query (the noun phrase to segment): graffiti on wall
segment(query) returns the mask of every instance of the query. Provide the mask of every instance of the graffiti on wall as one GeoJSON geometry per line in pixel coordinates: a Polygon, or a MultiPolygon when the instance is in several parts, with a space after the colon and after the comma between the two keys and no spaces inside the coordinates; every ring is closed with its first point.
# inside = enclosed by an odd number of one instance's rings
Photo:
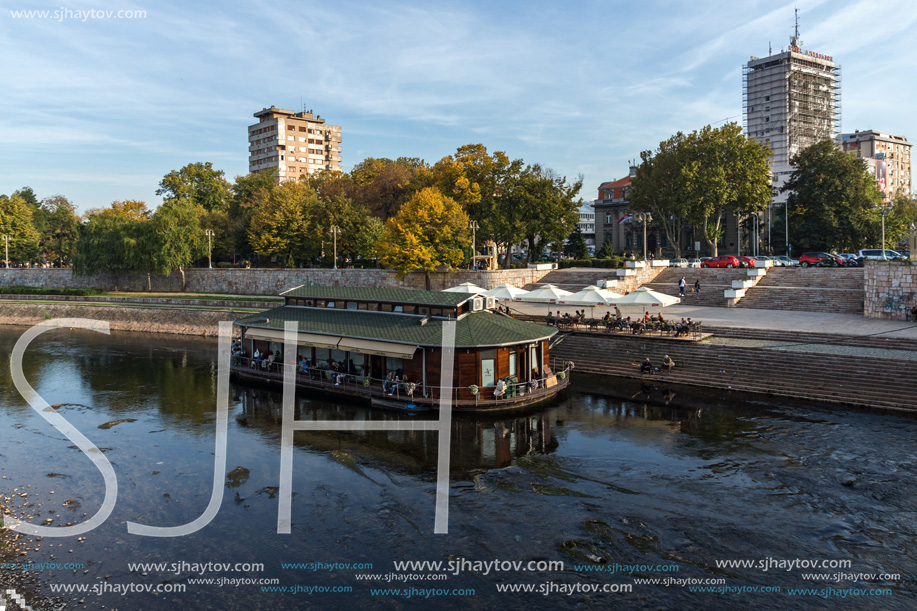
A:
{"type": "Polygon", "coordinates": [[[906,312],[910,309],[909,306],[912,300],[912,294],[898,291],[892,292],[884,292],[880,294],[880,300],[883,312],[906,312]]]}

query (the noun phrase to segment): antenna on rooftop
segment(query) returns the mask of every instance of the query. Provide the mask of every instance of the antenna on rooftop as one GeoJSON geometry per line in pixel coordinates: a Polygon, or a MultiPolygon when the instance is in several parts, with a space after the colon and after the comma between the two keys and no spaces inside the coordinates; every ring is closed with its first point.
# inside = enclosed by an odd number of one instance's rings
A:
{"type": "Polygon", "coordinates": [[[772,55],[772,48],[770,40],[769,42],[769,50],[768,55],[772,55]]]}
{"type": "Polygon", "coordinates": [[[795,26],[794,35],[791,37],[790,42],[791,45],[801,49],[802,47],[802,42],[799,36],[798,10],[799,8],[794,8],[795,18],[795,26]]]}

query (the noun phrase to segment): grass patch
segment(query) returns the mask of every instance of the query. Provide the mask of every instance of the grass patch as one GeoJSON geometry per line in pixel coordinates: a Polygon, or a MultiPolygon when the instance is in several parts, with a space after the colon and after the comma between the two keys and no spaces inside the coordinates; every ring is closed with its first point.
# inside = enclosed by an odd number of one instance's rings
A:
{"type": "Polygon", "coordinates": [[[0,294],[21,295],[61,295],[86,296],[103,295],[102,289],[86,288],[43,288],[15,286],[9,287],[0,287],[0,294]]]}

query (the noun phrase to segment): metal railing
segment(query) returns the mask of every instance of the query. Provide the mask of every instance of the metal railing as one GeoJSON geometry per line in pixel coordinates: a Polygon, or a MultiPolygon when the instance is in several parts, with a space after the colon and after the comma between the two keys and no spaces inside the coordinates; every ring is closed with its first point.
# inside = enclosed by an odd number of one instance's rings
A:
{"type": "MultiPolygon", "coordinates": [[[[402,380],[396,382],[383,378],[377,378],[319,367],[304,367],[295,363],[297,385],[353,395],[408,403],[412,402],[431,404],[438,402],[444,390],[452,396],[453,403],[463,405],[472,404],[481,406],[530,402],[540,397],[554,394],[568,385],[573,367],[572,361],[551,360],[551,374],[534,379],[505,384],[503,393],[498,396],[494,393],[496,386],[480,387],[472,399],[462,396],[464,390],[470,394],[470,386],[454,387],[443,387],[402,380]]],[[[267,359],[256,359],[238,354],[231,357],[231,369],[244,374],[255,374],[259,377],[279,382],[283,381],[285,364],[267,359]]]]}

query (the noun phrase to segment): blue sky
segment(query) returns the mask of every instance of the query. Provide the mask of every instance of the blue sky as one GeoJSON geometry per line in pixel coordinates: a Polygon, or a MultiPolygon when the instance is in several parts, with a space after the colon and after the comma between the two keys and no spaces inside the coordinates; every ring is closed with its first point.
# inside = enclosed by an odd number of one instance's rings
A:
{"type": "Polygon", "coordinates": [[[842,67],[842,130],[875,129],[916,139],[917,44],[913,44],[917,9],[911,0],[762,2],[730,1],[436,2],[166,2],[132,1],[57,3],[0,0],[0,194],[29,185],[42,197],[63,193],[83,211],[121,199],[142,199],[154,208],[161,200],[154,194],[161,176],[190,162],[210,161],[230,178],[247,172],[247,125],[255,122],[252,113],[270,105],[299,111],[303,102],[330,123],[342,125],[344,169],[368,157],[418,156],[432,163],[466,143],[479,142],[513,157],[550,167],[569,178],[584,174],[583,197],[593,199],[599,183],[626,175],[628,161],[674,133],[732,120],[741,123],[741,67],[750,57],[785,48],[793,27],[793,7],[798,7],[804,48],[832,56],[842,67]],[[147,11],[142,19],[13,18],[11,10],[147,11]]]}

